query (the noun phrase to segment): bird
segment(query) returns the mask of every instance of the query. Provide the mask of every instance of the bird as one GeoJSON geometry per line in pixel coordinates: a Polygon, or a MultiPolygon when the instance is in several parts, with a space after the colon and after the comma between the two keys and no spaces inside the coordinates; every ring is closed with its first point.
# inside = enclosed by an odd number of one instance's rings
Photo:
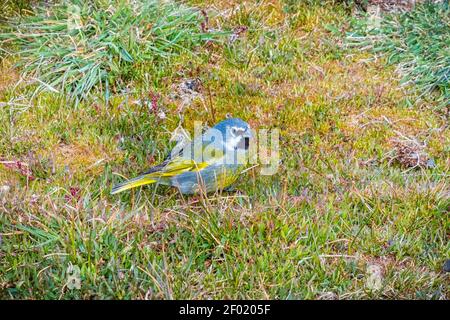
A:
{"type": "Polygon", "coordinates": [[[137,177],[113,186],[110,194],[116,194],[137,187],[155,183],[175,187],[183,194],[189,195],[203,192],[207,193],[222,190],[228,191],[236,181],[248,162],[250,145],[253,141],[254,136],[248,123],[239,118],[228,118],[218,123],[213,127],[208,129],[200,136],[195,138],[190,142],[180,147],[175,146],[168,157],[161,163],[152,167],[137,177]]]}

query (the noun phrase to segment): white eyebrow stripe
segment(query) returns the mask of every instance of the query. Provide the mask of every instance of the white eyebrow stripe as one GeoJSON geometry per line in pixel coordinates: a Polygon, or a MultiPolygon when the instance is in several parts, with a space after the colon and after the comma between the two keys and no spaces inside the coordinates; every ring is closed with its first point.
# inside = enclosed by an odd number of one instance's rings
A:
{"type": "Polygon", "coordinates": [[[237,131],[241,131],[244,132],[247,130],[244,128],[232,126],[234,127],[231,128],[237,131]]]}

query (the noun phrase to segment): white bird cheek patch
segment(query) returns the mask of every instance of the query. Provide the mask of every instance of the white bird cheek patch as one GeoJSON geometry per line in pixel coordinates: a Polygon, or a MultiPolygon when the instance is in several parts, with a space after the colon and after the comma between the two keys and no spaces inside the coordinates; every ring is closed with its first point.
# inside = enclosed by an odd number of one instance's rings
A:
{"type": "Polygon", "coordinates": [[[238,145],[241,139],[241,137],[228,137],[225,144],[225,152],[226,150],[225,159],[225,163],[228,164],[237,164],[236,152],[236,148],[238,145]]]}

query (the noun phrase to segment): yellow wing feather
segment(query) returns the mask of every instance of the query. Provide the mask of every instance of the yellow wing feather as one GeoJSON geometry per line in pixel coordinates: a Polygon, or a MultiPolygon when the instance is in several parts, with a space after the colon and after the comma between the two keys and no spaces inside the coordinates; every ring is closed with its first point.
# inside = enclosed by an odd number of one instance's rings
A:
{"type": "Polygon", "coordinates": [[[154,183],[161,180],[165,178],[169,178],[189,171],[197,172],[203,169],[209,165],[207,162],[196,163],[194,160],[179,158],[171,159],[165,164],[164,163],[149,170],[148,172],[130,180],[126,181],[116,185],[112,189],[111,194],[115,194],[136,187],[154,183]]]}

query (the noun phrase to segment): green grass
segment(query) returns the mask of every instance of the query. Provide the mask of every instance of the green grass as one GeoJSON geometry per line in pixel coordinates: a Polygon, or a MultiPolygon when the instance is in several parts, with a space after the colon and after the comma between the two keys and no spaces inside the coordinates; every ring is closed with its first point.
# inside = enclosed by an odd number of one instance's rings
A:
{"type": "Polygon", "coordinates": [[[312,299],[327,298],[354,299],[376,298],[448,299],[448,275],[442,272],[442,264],[450,257],[448,208],[450,137],[447,121],[432,103],[418,103],[414,93],[405,94],[394,76],[395,70],[371,54],[342,48],[342,38],[329,31],[332,25],[344,34],[349,18],[344,7],[299,4],[287,12],[284,1],[236,2],[192,1],[186,5],[209,9],[211,28],[232,30],[243,25],[249,28],[235,42],[200,47],[194,56],[187,52],[178,53],[161,71],[148,64],[137,72],[131,91],[112,94],[108,104],[94,96],[75,104],[67,104],[61,95],[50,92],[33,93],[17,83],[20,78],[12,60],[2,60],[0,74],[0,161],[13,161],[11,166],[0,165],[0,269],[0,298],[61,299],[82,298],[119,299],[242,298],[312,299]],[[211,125],[228,114],[248,120],[254,128],[280,128],[282,165],[275,176],[261,176],[255,168],[243,176],[236,187],[238,192],[195,197],[181,197],[174,189],[146,187],[114,196],[109,195],[113,183],[140,173],[152,164],[163,160],[172,146],[169,133],[178,126],[181,116],[185,128],[192,132],[194,120],[202,120],[211,125]],[[426,151],[436,164],[435,168],[407,170],[389,159],[393,149],[391,139],[400,135],[412,137],[426,144],[426,151]],[[172,98],[176,86],[185,79],[198,77],[202,82],[201,96],[182,108],[181,99],[172,98]],[[374,290],[367,286],[371,265],[382,269],[382,287],[374,290]],[[68,286],[70,266],[80,267],[81,289],[68,286]],[[151,94],[159,94],[157,113],[152,111],[145,102],[151,94]],[[157,116],[160,110],[167,114],[165,120],[157,116]]]}
{"type": "Polygon", "coordinates": [[[204,19],[200,11],[176,2],[155,0],[147,1],[114,0],[89,2],[77,0],[69,0],[50,8],[39,8],[35,15],[12,19],[0,36],[3,46],[10,45],[12,53],[18,56],[19,64],[25,77],[36,79],[38,91],[47,90],[61,93],[78,100],[87,98],[95,91],[103,92],[107,101],[112,91],[116,93],[125,88],[125,84],[136,78],[137,70],[142,69],[142,64],[156,64],[159,69],[163,67],[162,60],[170,64],[170,57],[178,54],[182,51],[190,51],[207,42],[217,40],[226,32],[210,32],[200,29],[204,19]]]}
{"type": "Polygon", "coordinates": [[[4,0],[0,2],[0,22],[2,22],[12,16],[19,16],[27,14],[31,12],[32,6],[32,4],[36,1],[30,0],[4,0]]]}
{"type": "Polygon", "coordinates": [[[448,1],[444,1],[438,4],[432,4],[428,2],[416,5],[413,10],[400,14],[389,14],[382,18],[379,26],[370,24],[370,20],[355,20],[352,31],[348,35],[348,41],[349,45],[372,50],[376,53],[384,53],[387,57],[387,62],[396,66],[403,78],[402,83],[407,84],[412,84],[414,88],[418,88],[423,96],[437,93],[438,98],[442,101],[442,105],[447,106],[450,99],[450,9],[448,1]]]}

